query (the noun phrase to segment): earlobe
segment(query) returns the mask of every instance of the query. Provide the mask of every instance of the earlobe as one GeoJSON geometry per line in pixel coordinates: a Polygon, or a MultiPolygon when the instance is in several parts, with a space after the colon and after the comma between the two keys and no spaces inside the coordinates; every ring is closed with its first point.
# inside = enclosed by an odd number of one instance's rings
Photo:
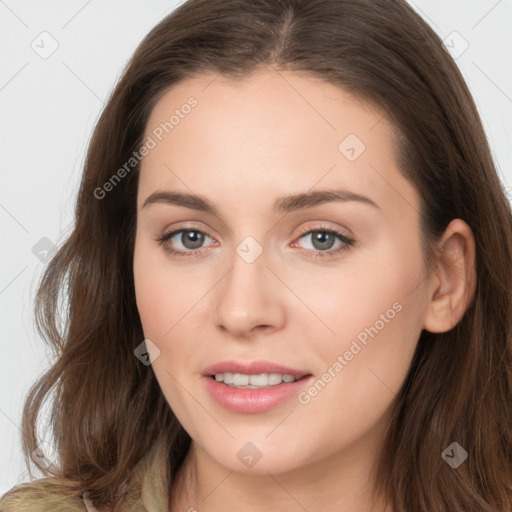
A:
{"type": "Polygon", "coordinates": [[[428,295],[423,328],[429,332],[438,333],[449,331],[460,321],[471,302],[475,293],[476,281],[475,250],[474,236],[469,225],[460,219],[454,219],[449,225],[439,243],[438,250],[439,255],[436,268],[432,272],[429,281],[428,295]]]}

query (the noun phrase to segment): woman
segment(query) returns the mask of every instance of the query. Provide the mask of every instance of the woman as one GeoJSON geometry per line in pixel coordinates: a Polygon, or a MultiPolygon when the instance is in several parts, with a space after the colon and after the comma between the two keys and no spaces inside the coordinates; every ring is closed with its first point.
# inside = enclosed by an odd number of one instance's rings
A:
{"type": "Polygon", "coordinates": [[[464,80],[438,37],[405,2],[393,0],[330,1],[326,0],[189,0],[156,26],[139,46],[106,106],[90,144],[77,203],[75,229],[48,266],[37,296],[37,326],[61,356],[29,393],[23,416],[23,444],[28,455],[38,448],[34,422],[46,395],[57,385],[52,421],[59,460],[50,466],[32,457],[48,477],[16,486],[0,500],[2,512],[61,510],[247,510],[512,511],[512,307],[512,214],[492,160],[480,118],[464,80]],[[64,284],[69,302],[67,326],[60,333],[54,321],[64,284]]]}

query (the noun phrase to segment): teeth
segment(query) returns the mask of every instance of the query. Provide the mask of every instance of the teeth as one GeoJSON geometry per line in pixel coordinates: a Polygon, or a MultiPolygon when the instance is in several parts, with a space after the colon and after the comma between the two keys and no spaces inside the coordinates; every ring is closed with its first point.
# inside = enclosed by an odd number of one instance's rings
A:
{"type": "Polygon", "coordinates": [[[239,374],[234,374],[233,377],[233,384],[236,386],[248,385],[251,378],[247,375],[239,374]]]}
{"type": "Polygon", "coordinates": [[[270,373],[272,374],[268,374],[268,384],[271,385],[277,385],[281,383],[283,379],[283,375],[274,373],[270,373]]]}
{"type": "Polygon", "coordinates": [[[223,383],[232,387],[251,389],[255,389],[260,388],[278,385],[282,383],[282,382],[289,383],[293,382],[299,379],[292,375],[286,374],[272,373],[268,374],[268,373],[249,375],[236,373],[235,374],[226,372],[227,373],[219,373],[215,374],[215,380],[223,383]]]}
{"type": "MultiPolygon", "coordinates": [[[[265,374],[261,374],[257,375],[251,375],[249,378],[249,382],[251,385],[261,387],[270,385],[269,384],[269,375],[265,374]]],[[[276,381],[279,376],[277,376],[276,381]]]]}

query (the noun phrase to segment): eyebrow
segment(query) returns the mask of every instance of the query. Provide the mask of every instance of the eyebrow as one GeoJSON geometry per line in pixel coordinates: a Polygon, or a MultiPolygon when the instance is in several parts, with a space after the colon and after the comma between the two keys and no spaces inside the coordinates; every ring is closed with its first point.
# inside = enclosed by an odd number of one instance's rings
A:
{"type": "MultiPolygon", "coordinates": [[[[336,202],[348,202],[353,201],[368,205],[378,209],[381,209],[373,200],[367,197],[348,190],[319,190],[317,191],[302,193],[281,197],[276,200],[273,205],[273,213],[278,214],[286,213],[311,208],[325,203],[336,202]]],[[[142,209],[154,204],[165,204],[179,206],[209,213],[218,216],[218,210],[216,206],[206,198],[197,194],[166,191],[155,191],[143,202],[142,209]]]]}

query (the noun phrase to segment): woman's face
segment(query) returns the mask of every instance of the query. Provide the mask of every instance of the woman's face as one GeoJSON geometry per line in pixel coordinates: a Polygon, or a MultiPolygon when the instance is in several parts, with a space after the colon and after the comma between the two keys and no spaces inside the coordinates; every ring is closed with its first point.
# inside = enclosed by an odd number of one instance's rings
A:
{"type": "Polygon", "coordinates": [[[406,376],[423,324],[427,299],[419,227],[419,194],[399,173],[391,138],[391,127],[381,112],[333,85],[292,72],[264,70],[236,84],[220,76],[202,76],[178,84],[158,101],[149,119],[144,139],[147,147],[140,173],[134,267],[136,300],[155,373],[165,398],[199,451],[209,462],[238,472],[279,473],[321,461],[324,465],[345,455],[355,467],[372,455],[390,417],[392,403],[406,376]],[[157,239],[174,232],[163,244],[157,239]],[[246,389],[247,381],[258,387],[246,389]]]}

